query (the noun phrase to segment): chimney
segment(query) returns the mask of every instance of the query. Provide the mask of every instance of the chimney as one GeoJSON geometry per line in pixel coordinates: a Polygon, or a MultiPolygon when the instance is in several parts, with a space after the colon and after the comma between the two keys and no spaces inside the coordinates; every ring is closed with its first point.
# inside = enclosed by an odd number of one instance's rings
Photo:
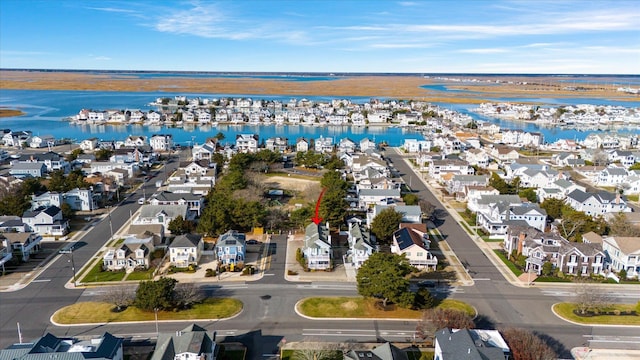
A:
{"type": "Polygon", "coordinates": [[[615,204],[619,205],[620,204],[621,196],[619,192],[616,192],[615,204]]]}
{"type": "Polygon", "coordinates": [[[517,248],[517,253],[518,255],[522,254],[523,244],[526,237],[524,232],[520,232],[518,239],[517,248]]]}

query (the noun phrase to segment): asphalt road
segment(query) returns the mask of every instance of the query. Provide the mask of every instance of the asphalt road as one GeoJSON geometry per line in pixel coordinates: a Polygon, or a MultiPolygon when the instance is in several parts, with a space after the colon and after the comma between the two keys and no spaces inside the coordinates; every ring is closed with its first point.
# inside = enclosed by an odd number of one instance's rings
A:
{"type": "MultiPolygon", "coordinates": [[[[452,298],[465,301],[473,305],[481,316],[480,326],[489,328],[512,327],[526,328],[543,334],[563,357],[568,357],[570,349],[577,346],[584,346],[588,338],[603,336],[620,336],[624,340],[625,336],[631,336],[636,341],[640,341],[640,328],[578,326],[570,324],[554,316],[551,311],[552,304],[573,298],[573,293],[565,287],[558,289],[522,288],[511,285],[495,267],[459,224],[445,211],[438,211],[442,215],[438,228],[456,255],[465,266],[475,282],[474,286],[466,287],[452,294],[452,298]]],[[[384,153],[392,162],[407,184],[411,183],[411,187],[419,197],[432,203],[440,210],[444,210],[445,206],[438,199],[419,179],[417,174],[407,165],[400,154],[391,149],[384,153]]],[[[640,299],[640,292],[633,291],[630,298],[620,294],[611,294],[625,302],[634,302],[640,299]]]]}
{"type": "MultiPolygon", "coordinates": [[[[290,283],[284,280],[286,236],[274,236],[268,246],[271,257],[262,280],[250,283],[216,284],[205,285],[205,290],[212,296],[231,296],[244,301],[243,311],[235,318],[223,321],[197,321],[199,325],[217,332],[219,339],[242,342],[251,347],[248,359],[263,359],[276,352],[278,343],[285,341],[311,340],[340,341],[406,341],[412,338],[416,323],[411,321],[335,320],[311,320],[298,316],[293,309],[300,299],[311,296],[356,296],[355,284],[341,283],[290,283]]],[[[482,316],[480,325],[489,327],[512,326],[524,327],[545,334],[564,358],[572,346],[584,346],[588,339],[596,339],[617,344],[622,340],[640,342],[640,330],[636,328],[600,328],[575,326],[560,320],[551,314],[550,307],[554,303],[571,297],[565,288],[552,289],[522,288],[514,287],[505,280],[456,222],[446,217],[439,228],[459,258],[466,263],[475,281],[475,286],[453,289],[451,296],[473,304],[482,316]]],[[[140,338],[156,337],[156,324],[152,322],[131,324],[114,324],[73,327],[59,327],[49,324],[49,318],[57,308],[83,300],[90,300],[100,295],[101,289],[74,290],[64,288],[72,273],[69,256],[59,255],[39,277],[24,289],[11,293],[0,293],[0,346],[4,347],[18,341],[16,322],[20,322],[24,340],[32,340],[49,332],[61,336],[99,335],[106,331],[121,336],[140,338]]],[[[74,252],[74,264],[83,264],[104,244],[110,234],[108,217],[90,229],[81,241],[88,243],[74,252]]],[[[415,178],[415,174],[396,155],[388,154],[395,158],[394,164],[420,196],[443,208],[434,196],[415,178]]],[[[120,206],[114,209],[111,215],[114,230],[120,227],[139,206],[136,201],[143,193],[139,190],[120,206]]],[[[190,322],[158,323],[159,332],[172,332],[187,326],[190,322]]],[[[146,183],[147,195],[155,190],[153,177],[146,183]]]]}

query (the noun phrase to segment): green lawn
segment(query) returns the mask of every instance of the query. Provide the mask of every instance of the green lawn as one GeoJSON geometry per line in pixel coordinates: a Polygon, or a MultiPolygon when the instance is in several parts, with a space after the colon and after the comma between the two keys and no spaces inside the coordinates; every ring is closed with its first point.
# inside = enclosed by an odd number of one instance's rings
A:
{"type": "Polygon", "coordinates": [[[155,270],[155,268],[151,268],[143,271],[137,271],[137,270],[131,273],[127,276],[126,280],[131,280],[135,281],[144,280],[151,280],[152,275],[155,270]]]}
{"type": "MultiPolygon", "coordinates": [[[[629,325],[640,326],[640,316],[636,315],[609,315],[581,316],[576,315],[574,312],[576,305],[572,303],[558,303],[553,306],[554,311],[561,317],[567,320],[582,324],[615,325],[629,325]]],[[[607,311],[611,311],[618,310],[622,312],[627,311],[634,311],[636,304],[616,304],[607,308],[607,311]]]]}
{"type": "MultiPolygon", "coordinates": [[[[57,311],[53,317],[54,321],[61,324],[98,323],[119,322],[144,321],[152,321],[155,319],[154,312],[145,312],[132,306],[121,312],[113,312],[114,305],[109,303],[101,302],[78,302],[78,303],[65,307],[57,311]]],[[[175,311],[158,311],[158,320],[186,320],[209,319],[218,319],[230,317],[238,313],[242,310],[243,304],[239,300],[228,298],[210,298],[205,300],[202,304],[198,304],[187,310],[175,311]]]]}
{"type": "Polygon", "coordinates": [[[83,283],[99,282],[122,281],[126,273],[123,271],[116,272],[108,271],[102,271],[102,261],[97,261],[95,265],[91,269],[84,277],[81,281],[83,283]]]}
{"type": "MultiPolygon", "coordinates": [[[[362,297],[315,297],[302,300],[299,305],[299,309],[301,313],[307,316],[321,318],[387,318],[410,319],[419,319],[423,312],[419,310],[413,310],[397,307],[393,310],[382,310],[377,307],[375,299],[369,299],[362,297]]],[[[475,317],[475,309],[466,303],[460,301],[449,299],[442,301],[438,307],[443,308],[455,309],[465,311],[475,317]]]]}
{"type": "Polygon", "coordinates": [[[523,272],[518,268],[510,261],[509,261],[501,250],[494,250],[495,253],[516,276],[520,276],[523,272]]]}
{"type": "Polygon", "coordinates": [[[536,278],[535,282],[572,282],[571,279],[554,277],[552,276],[541,276],[537,278],[536,278]]]}

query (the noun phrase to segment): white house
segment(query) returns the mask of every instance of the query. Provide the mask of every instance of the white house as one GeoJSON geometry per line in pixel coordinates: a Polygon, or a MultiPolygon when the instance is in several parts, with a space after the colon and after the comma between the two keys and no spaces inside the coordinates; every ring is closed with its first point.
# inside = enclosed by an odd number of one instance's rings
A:
{"type": "Polygon", "coordinates": [[[603,237],[603,249],[609,258],[609,269],[618,272],[625,269],[628,278],[636,277],[640,276],[640,237],[619,237],[603,237]]]}
{"type": "Polygon", "coordinates": [[[204,244],[201,235],[193,234],[184,234],[176,237],[169,246],[168,250],[169,252],[169,260],[171,265],[180,268],[185,268],[191,265],[197,266],[204,248],[204,244]]]}
{"type": "Polygon", "coordinates": [[[437,257],[429,251],[431,242],[429,238],[425,224],[408,224],[400,223],[400,229],[393,233],[393,242],[391,246],[391,252],[395,254],[405,255],[411,265],[423,270],[435,270],[438,262],[437,257]]]}
{"type": "Polygon", "coordinates": [[[22,217],[22,221],[26,226],[27,230],[35,232],[41,235],[48,235],[61,236],[67,234],[69,227],[68,220],[64,220],[61,209],[56,206],[50,206],[45,208],[34,210],[30,210],[25,212],[22,217]]]}
{"type": "Polygon", "coordinates": [[[155,235],[149,234],[141,237],[133,236],[128,238],[121,244],[117,247],[108,249],[103,256],[103,268],[112,271],[124,270],[130,272],[136,269],[148,269],[150,264],[151,254],[155,250],[154,239],[155,235]]]}
{"type": "Polygon", "coordinates": [[[307,139],[303,138],[299,138],[296,142],[296,151],[299,152],[305,152],[309,150],[309,142],[307,139]]]}
{"type": "Polygon", "coordinates": [[[25,262],[29,260],[30,256],[40,250],[40,243],[42,239],[41,235],[31,232],[8,232],[0,234],[0,238],[6,239],[14,254],[19,256],[21,261],[25,262]]]}
{"type": "Polygon", "coordinates": [[[306,260],[308,269],[315,270],[330,270],[333,266],[332,262],[333,256],[332,241],[328,225],[317,224],[313,222],[306,227],[304,243],[302,251],[306,260]]]}
{"type": "Polygon", "coordinates": [[[565,200],[566,203],[576,210],[581,211],[592,216],[604,215],[608,213],[627,212],[632,212],[631,208],[627,206],[626,201],[621,197],[619,193],[610,193],[606,191],[599,191],[595,193],[586,192],[579,189],[576,189],[568,194],[565,200]]]}
{"type": "Polygon", "coordinates": [[[239,152],[246,153],[250,153],[257,152],[258,146],[259,136],[256,134],[237,134],[236,137],[236,147],[239,152]]]}
{"type": "Polygon", "coordinates": [[[364,262],[368,259],[370,255],[376,252],[376,246],[369,231],[362,224],[350,221],[348,233],[347,231],[349,248],[345,263],[349,263],[357,269],[359,269],[364,262]]]}
{"type": "Polygon", "coordinates": [[[186,220],[193,220],[193,217],[189,217],[188,205],[183,204],[181,205],[143,205],[140,209],[139,215],[132,220],[132,225],[150,225],[157,224],[162,225],[165,231],[167,231],[169,223],[180,215],[186,220]]]}
{"type": "Polygon", "coordinates": [[[150,144],[151,148],[155,151],[170,151],[173,147],[173,138],[171,134],[153,134],[150,139],[150,144]]]}

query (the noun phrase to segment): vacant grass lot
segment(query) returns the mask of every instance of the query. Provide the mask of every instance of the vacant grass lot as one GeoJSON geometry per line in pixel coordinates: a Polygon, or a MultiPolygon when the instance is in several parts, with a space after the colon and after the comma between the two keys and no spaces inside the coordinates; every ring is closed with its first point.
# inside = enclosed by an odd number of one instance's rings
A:
{"type": "Polygon", "coordinates": [[[518,268],[512,262],[507,259],[504,253],[500,250],[494,250],[495,253],[516,276],[520,276],[523,272],[518,268]]]}
{"type": "MultiPolygon", "coordinates": [[[[637,314],[633,315],[605,315],[583,316],[579,316],[574,313],[577,307],[574,303],[558,303],[553,306],[553,310],[563,319],[586,325],[592,325],[596,324],[601,325],[629,325],[640,326],[640,318],[637,314]]],[[[606,309],[607,312],[618,310],[621,312],[629,312],[634,310],[636,305],[634,304],[615,304],[606,309]]]]}
{"type": "Polygon", "coordinates": [[[151,280],[151,275],[152,277],[154,270],[155,272],[155,268],[150,268],[150,269],[139,271],[135,271],[129,274],[126,279],[127,281],[132,280],[151,280]]]}
{"type": "MultiPolygon", "coordinates": [[[[53,321],[60,324],[68,325],[72,324],[95,323],[123,322],[144,321],[154,321],[154,312],[145,312],[132,306],[121,312],[113,312],[114,306],[113,304],[102,302],[80,302],[75,304],[65,307],[57,311],[53,316],[53,321]]],[[[158,320],[186,320],[209,319],[218,319],[230,317],[239,313],[242,309],[243,305],[239,300],[228,298],[209,298],[202,303],[194,306],[191,309],[178,311],[158,311],[158,320]]]]}
{"type": "MultiPolygon", "coordinates": [[[[406,309],[397,306],[394,310],[383,310],[376,306],[377,300],[360,297],[317,297],[315,298],[308,298],[301,301],[298,306],[299,311],[303,314],[310,317],[325,318],[386,318],[409,319],[419,319],[423,311],[406,309]]],[[[475,309],[464,302],[448,299],[443,301],[438,307],[443,308],[452,308],[466,312],[475,317],[475,309]]]]}

